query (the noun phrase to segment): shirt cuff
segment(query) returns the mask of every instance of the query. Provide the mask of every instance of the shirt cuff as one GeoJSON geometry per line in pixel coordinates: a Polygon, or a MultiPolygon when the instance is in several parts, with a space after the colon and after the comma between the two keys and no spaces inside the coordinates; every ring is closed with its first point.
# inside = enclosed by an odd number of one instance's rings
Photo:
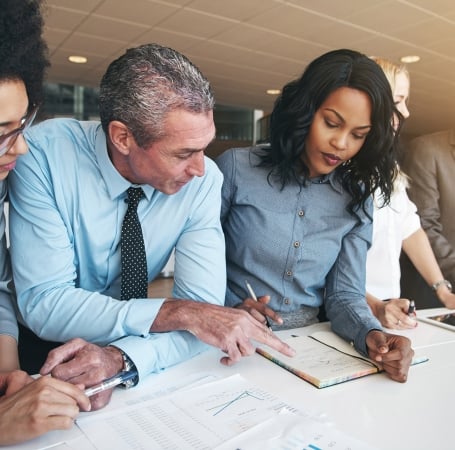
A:
{"type": "Polygon", "coordinates": [[[109,344],[118,348],[127,354],[136,367],[138,374],[138,382],[141,382],[144,377],[152,373],[157,372],[184,361],[212,347],[201,341],[190,333],[185,331],[173,331],[164,333],[149,333],[147,337],[131,336],[126,337],[109,344]]]}

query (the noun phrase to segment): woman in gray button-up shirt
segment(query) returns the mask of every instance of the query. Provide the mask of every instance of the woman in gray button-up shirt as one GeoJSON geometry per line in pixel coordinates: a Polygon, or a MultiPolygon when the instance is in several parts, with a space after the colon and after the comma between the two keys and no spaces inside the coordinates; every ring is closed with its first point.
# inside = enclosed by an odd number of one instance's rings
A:
{"type": "Polygon", "coordinates": [[[334,331],[354,344],[359,351],[372,357],[381,359],[388,374],[397,381],[405,381],[412,356],[409,339],[382,332],[380,324],[372,314],[365,301],[365,264],[372,231],[372,210],[371,193],[378,187],[388,201],[395,172],[395,134],[390,120],[395,111],[389,85],[380,67],[364,55],[350,50],[338,50],[322,55],[310,64],[300,79],[286,85],[276,103],[271,118],[270,146],[228,150],[216,160],[224,175],[222,217],[226,240],[228,276],[227,305],[243,307],[257,316],[257,310],[272,319],[274,328],[303,326],[317,322],[319,309],[323,306],[334,331]],[[269,295],[271,299],[259,297],[259,303],[246,298],[245,280],[249,281],[259,296],[269,295]]]}

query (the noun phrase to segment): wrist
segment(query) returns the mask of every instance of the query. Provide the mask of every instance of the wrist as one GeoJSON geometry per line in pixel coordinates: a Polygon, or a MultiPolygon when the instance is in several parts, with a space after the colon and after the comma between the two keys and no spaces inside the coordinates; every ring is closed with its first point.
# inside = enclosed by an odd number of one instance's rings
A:
{"type": "MultiPolygon", "coordinates": [[[[113,346],[108,347],[115,350],[117,362],[120,356],[120,367],[119,372],[137,371],[136,365],[134,363],[124,351],[117,347],[113,346]]],[[[127,388],[135,386],[138,382],[138,375],[134,379],[128,380],[123,383],[123,386],[127,388]]]]}
{"type": "Polygon", "coordinates": [[[439,299],[441,299],[441,296],[447,295],[447,294],[452,292],[452,285],[448,280],[444,279],[441,280],[431,285],[432,290],[435,292],[439,299]]]}
{"type": "Polygon", "coordinates": [[[440,287],[436,292],[436,294],[439,300],[445,305],[447,300],[449,300],[452,293],[446,286],[442,286],[444,287],[440,287]]]}
{"type": "Polygon", "coordinates": [[[122,352],[119,348],[118,348],[114,346],[110,345],[105,347],[106,351],[108,351],[110,354],[116,372],[118,372],[122,371],[124,366],[124,362],[122,352]]]}

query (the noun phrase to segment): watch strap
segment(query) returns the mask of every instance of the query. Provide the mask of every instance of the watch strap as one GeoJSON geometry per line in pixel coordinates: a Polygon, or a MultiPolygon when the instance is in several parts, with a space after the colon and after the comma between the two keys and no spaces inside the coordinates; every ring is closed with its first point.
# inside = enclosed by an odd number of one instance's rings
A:
{"type": "MultiPolygon", "coordinates": [[[[124,351],[117,347],[116,347],[120,352],[122,356],[123,360],[123,366],[122,371],[137,371],[137,369],[134,363],[124,351]]],[[[122,383],[122,384],[125,388],[129,388],[135,386],[138,382],[139,377],[137,376],[135,377],[122,383]]]]}
{"type": "Polygon", "coordinates": [[[440,286],[445,285],[448,289],[448,290],[452,292],[452,284],[447,280],[443,279],[435,283],[431,286],[432,290],[436,292],[440,286]]]}

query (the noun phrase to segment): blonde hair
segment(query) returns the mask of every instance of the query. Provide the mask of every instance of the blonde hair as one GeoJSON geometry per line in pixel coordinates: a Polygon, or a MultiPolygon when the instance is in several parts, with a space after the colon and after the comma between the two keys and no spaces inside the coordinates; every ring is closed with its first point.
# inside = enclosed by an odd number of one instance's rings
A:
{"type": "Polygon", "coordinates": [[[390,85],[393,93],[395,89],[396,76],[400,73],[404,73],[410,82],[410,75],[408,70],[406,66],[402,64],[398,64],[394,63],[387,59],[373,56],[369,57],[374,61],[380,66],[384,73],[390,85]]]}
{"type": "MultiPolygon", "coordinates": [[[[404,73],[410,83],[410,75],[405,65],[393,63],[393,62],[384,58],[373,56],[369,58],[374,61],[380,66],[384,73],[390,85],[392,92],[396,91],[395,90],[395,86],[396,78],[399,73],[404,73]]],[[[398,189],[399,185],[402,184],[406,189],[409,184],[409,178],[398,166],[398,170],[397,175],[394,181],[394,190],[398,189]]]]}

